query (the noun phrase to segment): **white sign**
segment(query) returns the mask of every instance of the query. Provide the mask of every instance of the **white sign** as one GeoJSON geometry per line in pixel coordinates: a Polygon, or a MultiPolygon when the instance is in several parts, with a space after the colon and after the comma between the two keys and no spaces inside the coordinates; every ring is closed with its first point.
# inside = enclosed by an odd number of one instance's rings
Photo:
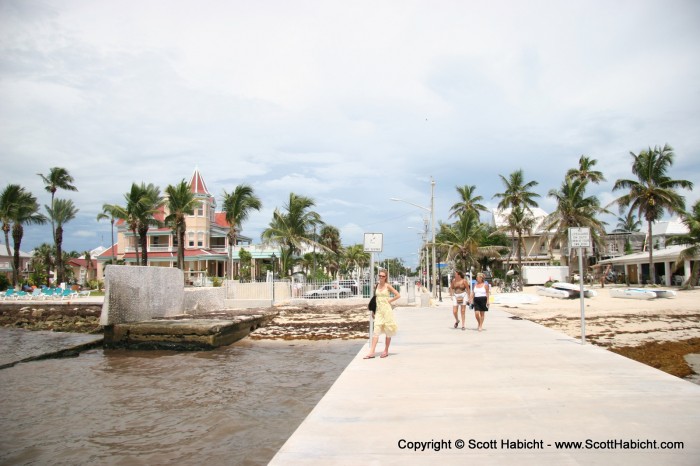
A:
{"type": "Polygon", "coordinates": [[[569,248],[587,248],[591,247],[590,228],[586,227],[582,227],[578,228],[568,228],[569,238],[569,248]]]}
{"type": "Polygon", "coordinates": [[[383,248],[383,233],[364,233],[364,252],[382,252],[383,248]]]}

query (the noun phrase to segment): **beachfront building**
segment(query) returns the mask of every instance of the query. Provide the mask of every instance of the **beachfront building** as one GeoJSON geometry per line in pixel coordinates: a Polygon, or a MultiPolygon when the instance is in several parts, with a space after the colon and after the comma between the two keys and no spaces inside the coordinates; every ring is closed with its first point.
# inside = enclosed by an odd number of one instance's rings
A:
{"type": "MultiPolygon", "coordinates": [[[[185,259],[184,271],[188,283],[195,285],[202,285],[210,283],[209,277],[225,277],[232,266],[234,279],[239,271],[239,253],[242,248],[252,255],[251,273],[253,277],[262,276],[266,270],[271,270],[273,257],[282,257],[278,249],[251,244],[251,238],[239,234],[233,249],[233,257],[229,259],[229,243],[228,234],[230,227],[225,217],[225,213],[216,210],[217,205],[215,198],[209,191],[199,170],[195,169],[189,184],[192,192],[201,203],[192,215],[186,217],[186,226],[184,251],[185,259]]],[[[177,263],[177,251],[178,239],[173,230],[167,226],[149,228],[147,238],[148,266],[175,267],[177,263]]],[[[136,246],[139,239],[121,219],[117,224],[117,242],[97,257],[102,267],[111,260],[123,261],[125,265],[139,265],[141,250],[136,257],[136,246]]],[[[154,217],[162,224],[169,213],[166,205],[154,217]]]]}
{"type": "MultiPolygon", "coordinates": [[[[680,285],[689,277],[693,266],[696,261],[700,260],[700,255],[684,261],[682,265],[676,266],[681,251],[688,247],[683,245],[666,246],[668,238],[679,235],[687,234],[689,230],[678,218],[673,220],[656,222],[652,225],[653,247],[653,265],[658,284],[671,285],[680,285]]],[[[601,261],[600,265],[610,265],[615,273],[622,275],[627,283],[638,284],[646,284],[650,277],[648,248],[649,240],[645,232],[634,232],[632,237],[636,239],[632,253],[613,255],[601,261]]]]}
{"type": "MultiPolygon", "coordinates": [[[[0,274],[4,274],[11,283],[12,281],[12,266],[14,247],[10,245],[10,253],[8,256],[6,244],[0,242],[0,274]]],[[[19,263],[19,277],[20,281],[24,281],[28,277],[29,271],[29,264],[31,260],[31,254],[25,252],[20,249],[19,254],[20,258],[19,263]]]]}
{"type": "MultiPolygon", "coordinates": [[[[566,251],[562,251],[560,243],[555,244],[551,239],[550,232],[546,231],[542,228],[543,222],[548,214],[541,208],[535,207],[531,209],[534,220],[533,228],[524,231],[522,236],[523,242],[523,249],[521,252],[522,266],[540,266],[551,265],[556,262],[561,264],[562,254],[566,255],[566,251]]],[[[491,224],[501,230],[511,240],[511,255],[509,261],[511,265],[517,262],[518,234],[507,228],[508,223],[507,219],[511,212],[510,208],[505,209],[493,209],[491,224]]]]}

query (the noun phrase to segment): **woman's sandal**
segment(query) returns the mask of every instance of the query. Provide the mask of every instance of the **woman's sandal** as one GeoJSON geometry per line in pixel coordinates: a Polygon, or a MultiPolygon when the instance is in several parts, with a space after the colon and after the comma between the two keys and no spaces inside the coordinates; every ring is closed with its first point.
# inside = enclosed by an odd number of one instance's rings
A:
{"type": "Polygon", "coordinates": [[[366,355],[368,356],[363,357],[363,359],[371,359],[376,357],[373,355],[369,356],[371,355],[366,355]]]}
{"type": "Polygon", "coordinates": [[[460,321],[456,321],[454,325],[455,330],[457,327],[458,329],[459,322],[460,321]]]}

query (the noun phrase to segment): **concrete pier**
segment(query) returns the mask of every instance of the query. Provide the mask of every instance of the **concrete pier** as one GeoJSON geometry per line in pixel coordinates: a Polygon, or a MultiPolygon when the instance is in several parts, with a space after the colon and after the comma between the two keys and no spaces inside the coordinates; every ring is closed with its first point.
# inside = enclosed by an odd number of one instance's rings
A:
{"type": "Polygon", "coordinates": [[[384,346],[381,340],[375,359],[362,360],[368,349],[366,344],[319,403],[271,461],[275,465],[302,464],[405,464],[551,465],[618,464],[653,465],[700,464],[700,387],[645,365],[533,323],[517,319],[493,305],[486,318],[485,331],[476,332],[473,312],[468,311],[468,330],[454,329],[450,305],[446,302],[434,308],[396,308],[399,333],[392,341],[389,358],[378,358],[384,346]]]}
{"type": "Polygon", "coordinates": [[[261,315],[242,315],[232,320],[192,319],[172,320],[156,319],[145,321],[107,325],[104,329],[104,348],[153,349],[188,351],[208,350],[228,345],[245,337],[252,331],[261,326],[270,317],[261,315]]]}

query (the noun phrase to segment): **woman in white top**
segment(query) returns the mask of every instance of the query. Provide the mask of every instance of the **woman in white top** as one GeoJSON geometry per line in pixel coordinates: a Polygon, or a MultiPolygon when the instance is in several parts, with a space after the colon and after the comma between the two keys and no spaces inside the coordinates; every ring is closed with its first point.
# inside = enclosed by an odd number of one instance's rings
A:
{"type": "Polygon", "coordinates": [[[471,293],[471,301],[474,307],[475,315],[478,325],[478,331],[482,331],[486,312],[488,311],[488,304],[490,293],[490,285],[484,281],[484,273],[478,273],[477,276],[476,283],[473,287],[471,293]]]}

